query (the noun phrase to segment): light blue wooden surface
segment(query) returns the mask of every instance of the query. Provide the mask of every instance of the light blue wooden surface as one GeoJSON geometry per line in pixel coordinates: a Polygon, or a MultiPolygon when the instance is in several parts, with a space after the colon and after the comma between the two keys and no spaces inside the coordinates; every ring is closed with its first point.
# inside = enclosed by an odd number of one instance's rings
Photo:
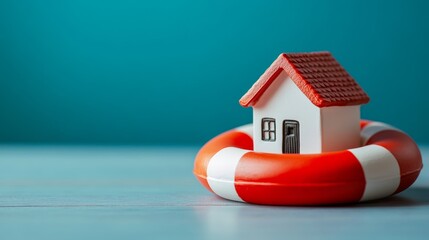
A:
{"type": "MultiPolygon", "coordinates": [[[[104,239],[307,239],[368,239],[372,238],[393,239],[429,239],[429,171],[426,167],[412,188],[396,196],[381,201],[334,207],[273,207],[252,205],[233,202],[217,198],[202,188],[192,175],[193,159],[198,149],[183,147],[149,147],[70,147],[48,146],[0,146],[0,239],[104,239]]],[[[429,147],[421,147],[425,162],[428,166],[429,147]]]]}

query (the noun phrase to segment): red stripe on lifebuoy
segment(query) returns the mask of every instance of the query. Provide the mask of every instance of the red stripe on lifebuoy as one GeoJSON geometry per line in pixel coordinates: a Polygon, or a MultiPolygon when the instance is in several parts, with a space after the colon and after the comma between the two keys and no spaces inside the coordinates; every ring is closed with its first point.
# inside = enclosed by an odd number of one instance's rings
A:
{"type": "Polygon", "coordinates": [[[368,140],[367,144],[374,144],[385,147],[387,149],[394,155],[398,162],[400,168],[401,176],[401,181],[399,187],[395,193],[399,193],[409,187],[417,178],[422,167],[422,158],[418,147],[414,141],[407,135],[405,133],[393,130],[384,130],[375,134],[368,140]]]}
{"type": "Polygon", "coordinates": [[[236,189],[238,194],[245,202],[262,204],[279,205],[286,203],[293,205],[300,205],[321,204],[351,202],[359,201],[363,194],[365,186],[365,179],[362,168],[352,153],[345,151],[332,153],[322,154],[308,154],[304,155],[294,154],[272,154],[249,152],[242,157],[237,167],[236,174],[236,189]],[[334,171],[338,169],[345,170],[341,172],[334,171]],[[255,169],[259,170],[255,174],[255,169]]]}
{"type": "Polygon", "coordinates": [[[222,134],[205,144],[198,153],[194,165],[194,173],[203,186],[209,190],[213,192],[209,185],[207,181],[207,167],[210,160],[215,154],[224,148],[228,146],[251,150],[253,149],[253,142],[252,138],[248,135],[244,133],[232,130],[222,134]]]}
{"type": "Polygon", "coordinates": [[[361,120],[360,123],[360,129],[362,129],[370,123],[372,122],[368,120],[361,120]]]}

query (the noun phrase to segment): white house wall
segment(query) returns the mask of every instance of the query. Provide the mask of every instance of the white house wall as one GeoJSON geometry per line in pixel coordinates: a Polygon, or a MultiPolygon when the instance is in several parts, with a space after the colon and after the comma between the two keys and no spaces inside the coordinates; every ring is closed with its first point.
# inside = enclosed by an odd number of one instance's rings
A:
{"type": "Polygon", "coordinates": [[[336,151],[358,147],[360,146],[360,106],[344,106],[338,107],[327,107],[321,109],[322,123],[322,152],[336,151]]]}
{"type": "Polygon", "coordinates": [[[282,153],[283,129],[283,120],[295,120],[299,122],[300,127],[300,153],[319,153],[322,151],[320,117],[321,119],[320,109],[311,103],[310,101],[287,75],[284,70],[264,93],[257,103],[253,108],[254,138],[254,150],[259,152],[282,153]],[[261,122],[262,118],[274,118],[276,121],[276,142],[261,141],[261,122]]]}

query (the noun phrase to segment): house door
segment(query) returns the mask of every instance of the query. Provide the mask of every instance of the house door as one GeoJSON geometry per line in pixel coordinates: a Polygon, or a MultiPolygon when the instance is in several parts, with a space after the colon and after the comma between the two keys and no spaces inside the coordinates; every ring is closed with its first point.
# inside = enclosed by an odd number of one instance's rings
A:
{"type": "Polygon", "coordinates": [[[299,126],[299,122],[294,120],[285,120],[283,123],[283,153],[299,153],[300,151],[300,145],[299,126]]]}

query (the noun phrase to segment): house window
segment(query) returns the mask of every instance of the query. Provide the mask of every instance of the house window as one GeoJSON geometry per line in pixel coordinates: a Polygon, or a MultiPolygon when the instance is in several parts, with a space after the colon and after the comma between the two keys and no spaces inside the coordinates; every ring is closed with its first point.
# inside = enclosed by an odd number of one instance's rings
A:
{"type": "Polygon", "coordinates": [[[276,132],[275,119],[273,118],[263,118],[262,121],[262,140],[265,141],[269,141],[273,142],[276,141],[276,132]]]}

